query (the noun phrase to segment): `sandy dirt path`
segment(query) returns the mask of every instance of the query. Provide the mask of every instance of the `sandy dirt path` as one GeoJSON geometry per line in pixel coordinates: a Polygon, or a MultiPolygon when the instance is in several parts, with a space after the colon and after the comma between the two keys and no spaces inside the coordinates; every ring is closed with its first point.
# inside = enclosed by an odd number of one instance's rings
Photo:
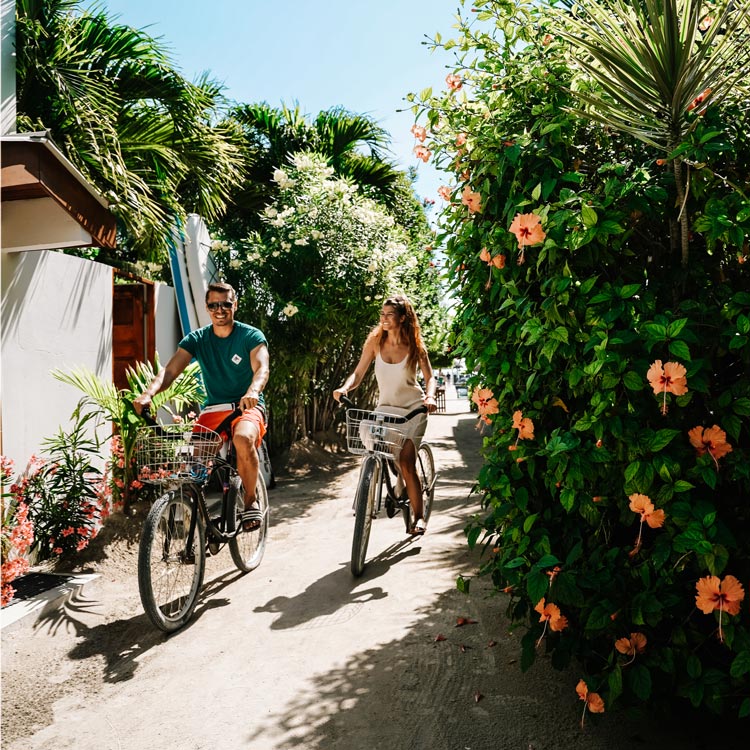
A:
{"type": "Polygon", "coordinates": [[[685,750],[714,747],[678,725],[657,724],[607,713],[579,728],[581,705],[574,692],[579,673],[557,673],[542,659],[525,675],[518,670],[519,636],[508,632],[504,596],[492,596],[487,581],[475,579],[468,597],[455,589],[456,576],[475,573],[478,558],[466,550],[463,528],[480,506],[470,491],[480,464],[481,439],[465,403],[449,399],[447,413],[431,417],[427,435],[435,449],[439,475],[434,511],[427,534],[419,540],[405,537],[400,517],[374,521],[365,575],[355,580],[348,569],[353,521],[351,507],[358,470],[355,459],[342,458],[335,472],[318,471],[304,478],[282,478],[270,495],[273,521],[265,558],[258,571],[238,576],[226,551],[213,559],[194,619],[184,630],[167,638],[154,630],[140,608],[136,580],[137,528],[115,538],[92,568],[101,575],[64,606],[2,633],[2,750],[245,750],[404,750],[657,750],[685,750]],[[476,624],[455,627],[458,616],[477,620],[476,624]]]}

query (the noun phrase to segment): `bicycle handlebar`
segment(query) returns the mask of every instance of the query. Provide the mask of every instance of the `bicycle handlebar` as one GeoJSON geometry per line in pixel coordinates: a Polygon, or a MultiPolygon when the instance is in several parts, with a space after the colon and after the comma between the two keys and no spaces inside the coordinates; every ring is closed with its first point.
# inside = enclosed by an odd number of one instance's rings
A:
{"type": "MultiPolygon", "coordinates": [[[[377,412],[378,418],[382,417],[384,422],[388,424],[403,424],[419,414],[424,413],[429,413],[429,408],[425,405],[421,405],[403,416],[390,415],[377,412]]],[[[357,409],[357,406],[346,395],[341,394],[339,402],[348,408],[357,409]]]]}

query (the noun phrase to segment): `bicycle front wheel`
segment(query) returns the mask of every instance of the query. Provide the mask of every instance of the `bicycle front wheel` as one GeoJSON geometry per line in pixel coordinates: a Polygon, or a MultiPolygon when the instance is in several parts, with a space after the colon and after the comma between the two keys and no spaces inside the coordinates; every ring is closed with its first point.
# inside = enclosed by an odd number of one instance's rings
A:
{"type": "Polygon", "coordinates": [[[196,605],[205,570],[205,529],[200,515],[193,520],[194,514],[198,514],[198,506],[194,494],[197,490],[190,486],[181,486],[162,495],[153,505],[144,524],[139,547],[138,576],[140,596],[145,612],[155,626],[166,632],[172,632],[184,626],[191,616],[196,605]],[[188,545],[189,531],[192,523],[195,527],[192,542],[188,545]]]}
{"type": "Polygon", "coordinates": [[[351,573],[357,577],[361,575],[364,569],[367,549],[376,501],[376,497],[380,479],[379,464],[374,457],[370,456],[365,458],[361,469],[359,482],[355,498],[355,519],[351,558],[351,573]]]}
{"type": "Polygon", "coordinates": [[[423,508],[423,517],[426,524],[431,514],[434,496],[434,489],[436,476],[434,459],[431,447],[428,443],[422,442],[417,454],[416,467],[422,490],[423,508]]]}
{"type": "MultiPolygon", "coordinates": [[[[267,491],[263,477],[259,474],[256,486],[256,498],[263,517],[261,524],[258,528],[250,531],[241,530],[229,542],[229,547],[232,558],[237,568],[244,572],[249,572],[257,568],[263,557],[266,545],[269,516],[269,507],[267,491]]],[[[233,534],[241,525],[241,515],[244,508],[245,490],[239,475],[235,475],[230,479],[228,533],[233,534]]]]}

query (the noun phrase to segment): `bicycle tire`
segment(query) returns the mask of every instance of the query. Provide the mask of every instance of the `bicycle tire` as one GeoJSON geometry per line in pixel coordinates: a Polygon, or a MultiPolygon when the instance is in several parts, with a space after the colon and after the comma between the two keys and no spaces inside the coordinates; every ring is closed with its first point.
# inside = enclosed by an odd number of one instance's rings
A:
{"type": "Polygon", "coordinates": [[[367,550],[372,522],[376,496],[379,481],[377,460],[370,456],[364,459],[355,498],[355,520],[351,556],[351,573],[358,578],[364,570],[367,550]]]}
{"type": "Polygon", "coordinates": [[[145,521],[139,545],[138,572],[139,593],[144,610],[153,624],[164,632],[173,632],[184,626],[190,618],[195,608],[204,577],[206,556],[204,523],[200,515],[196,520],[193,547],[190,555],[186,555],[186,544],[193,512],[198,512],[193,493],[198,490],[189,486],[181,486],[167,492],[155,501],[145,521]]]}
{"type": "Polygon", "coordinates": [[[432,509],[434,497],[435,477],[436,477],[434,457],[430,443],[422,442],[418,451],[416,466],[422,489],[423,507],[423,517],[426,524],[429,520],[432,509]]]}
{"type": "MultiPolygon", "coordinates": [[[[267,539],[269,515],[269,507],[267,491],[263,477],[259,474],[256,486],[256,496],[263,518],[260,527],[251,531],[242,530],[230,540],[228,544],[233,562],[241,572],[250,572],[258,567],[263,558],[267,539]]],[[[229,501],[229,517],[227,521],[228,533],[233,534],[241,522],[240,518],[244,507],[245,492],[240,476],[235,474],[230,480],[229,501]]]]}

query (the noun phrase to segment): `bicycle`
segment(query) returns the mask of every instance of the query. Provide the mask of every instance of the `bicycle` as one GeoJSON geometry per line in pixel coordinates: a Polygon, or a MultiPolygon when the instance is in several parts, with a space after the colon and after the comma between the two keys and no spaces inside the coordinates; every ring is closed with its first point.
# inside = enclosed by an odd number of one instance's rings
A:
{"type": "MultiPolygon", "coordinates": [[[[376,518],[383,504],[383,492],[385,488],[385,503],[386,514],[390,519],[401,512],[408,534],[415,522],[404,483],[398,493],[390,476],[401,477],[394,457],[406,439],[405,432],[398,427],[419,414],[427,412],[427,407],[421,406],[401,417],[393,416],[371,411],[357,409],[351,400],[342,395],[341,402],[346,406],[347,446],[350,453],[364,455],[354,502],[355,519],[350,568],[353,575],[359,577],[364,570],[372,520],[376,518]]],[[[416,464],[422,492],[424,522],[428,521],[432,508],[436,476],[433,452],[429,443],[422,441],[417,452],[416,464]]]]}
{"type": "Polygon", "coordinates": [[[257,568],[263,557],[267,539],[269,513],[268,498],[263,475],[259,472],[255,495],[263,517],[259,527],[250,531],[243,530],[241,521],[245,492],[240,476],[237,472],[232,441],[218,434],[240,413],[237,409],[214,431],[195,424],[159,424],[146,415],[148,424],[137,431],[134,452],[139,481],[160,486],[165,491],[154,503],[144,523],[139,546],[138,579],[141,602],[151,622],[164,632],[173,632],[184,626],[193,614],[204,577],[206,556],[217,554],[224,545],[228,545],[233,562],[240,571],[247,573],[257,568]],[[216,493],[221,495],[217,513],[216,493]]]}

